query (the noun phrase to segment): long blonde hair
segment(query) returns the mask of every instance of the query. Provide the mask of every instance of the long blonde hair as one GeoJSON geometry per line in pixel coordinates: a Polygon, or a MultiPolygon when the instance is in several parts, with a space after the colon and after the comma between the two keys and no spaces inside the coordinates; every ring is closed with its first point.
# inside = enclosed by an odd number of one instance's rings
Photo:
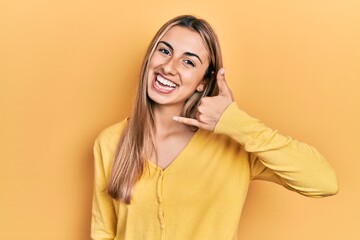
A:
{"type": "Polygon", "coordinates": [[[220,47],[218,39],[213,29],[205,20],[189,15],[183,15],[171,19],[160,28],[152,40],[146,52],[141,68],[135,100],[130,117],[120,139],[108,182],[107,190],[109,195],[113,198],[122,201],[127,204],[130,204],[132,196],[132,190],[136,182],[140,179],[147,164],[147,154],[155,152],[154,135],[155,130],[152,103],[147,94],[148,65],[158,43],[168,30],[175,26],[180,26],[199,33],[207,48],[210,60],[209,66],[204,76],[205,86],[202,92],[196,92],[186,100],[181,116],[191,118],[195,118],[197,108],[202,97],[207,96],[212,96],[218,94],[218,90],[216,82],[216,74],[222,66],[222,59],[220,47]],[[152,146],[150,150],[148,146],[152,146]]]}

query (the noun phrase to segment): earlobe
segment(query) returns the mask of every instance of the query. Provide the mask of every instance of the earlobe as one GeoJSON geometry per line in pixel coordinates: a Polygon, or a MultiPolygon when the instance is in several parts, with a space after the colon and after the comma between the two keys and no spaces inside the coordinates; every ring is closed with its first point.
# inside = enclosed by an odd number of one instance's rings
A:
{"type": "Polygon", "coordinates": [[[196,89],[198,92],[202,92],[204,89],[204,83],[200,83],[196,89]]]}

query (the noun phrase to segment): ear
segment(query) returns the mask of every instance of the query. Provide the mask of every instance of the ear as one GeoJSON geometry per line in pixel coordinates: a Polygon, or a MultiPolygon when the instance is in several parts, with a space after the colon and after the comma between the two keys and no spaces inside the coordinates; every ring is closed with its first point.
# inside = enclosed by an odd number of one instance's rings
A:
{"type": "Polygon", "coordinates": [[[204,89],[205,85],[205,81],[203,80],[202,80],[199,85],[198,85],[196,89],[198,92],[202,92],[204,89]]]}

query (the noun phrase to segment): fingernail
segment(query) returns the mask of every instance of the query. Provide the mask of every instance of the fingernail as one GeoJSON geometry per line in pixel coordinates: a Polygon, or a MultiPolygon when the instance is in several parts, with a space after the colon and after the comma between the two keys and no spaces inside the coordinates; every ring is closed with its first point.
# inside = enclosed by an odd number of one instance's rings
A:
{"type": "Polygon", "coordinates": [[[177,116],[173,116],[172,119],[176,121],[178,121],[178,117],[177,116]]]}
{"type": "Polygon", "coordinates": [[[225,69],[223,68],[220,70],[220,74],[223,75],[225,74],[225,69]]]}

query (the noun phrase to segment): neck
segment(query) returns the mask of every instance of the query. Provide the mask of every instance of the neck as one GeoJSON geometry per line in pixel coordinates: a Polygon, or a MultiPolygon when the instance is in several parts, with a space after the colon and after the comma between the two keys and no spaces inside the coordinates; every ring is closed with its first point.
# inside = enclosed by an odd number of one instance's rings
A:
{"type": "Polygon", "coordinates": [[[186,132],[191,131],[189,127],[181,123],[176,122],[172,118],[175,116],[179,116],[181,112],[182,108],[182,106],[161,106],[157,105],[153,107],[154,111],[154,116],[156,133],[154,133],[158,136],[165,136],[180,132],[186,132]]]}

